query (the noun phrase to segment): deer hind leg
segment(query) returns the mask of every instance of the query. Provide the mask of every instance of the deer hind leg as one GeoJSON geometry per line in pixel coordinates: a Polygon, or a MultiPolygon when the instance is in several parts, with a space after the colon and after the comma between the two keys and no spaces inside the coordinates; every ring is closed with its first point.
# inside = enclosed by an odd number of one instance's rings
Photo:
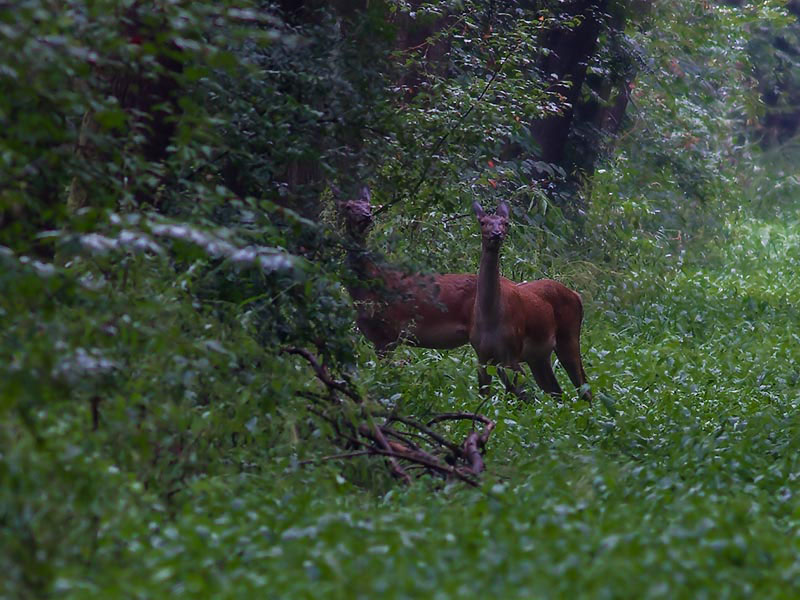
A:
{"type": "MultiPolygon", "coordinates": [[[[580,390],[587,381],[580,354],[580,344],[578,335],[574,335],[558,340],[555,350],[557,356],[576,388],[580,390]]],[[[589,402],[593,399],[590,391],[588,388],[582,393],[582,397],[589,402]]]]}
{"type": "Polygon", "coordinates": [[[561,399],[563,393],[554,373],[552,367],[549,355],[527,361],[530,367],[536,381],[540,388],[545,392],[551,395],[557,399],[561,399]]]}
{"type": "MultiPolygon", "coordinates": [[[[497,368],[498,375],[508,391],[513,393],[522,400],[527,400],[522,384],[523,374],[520,366],[517,364],[509,367],[513,372],[510,378],[503,367],[499,366],[497,368]]],[[[487,372],[486,365],[482,364],[478,368],[478,374],[479,390],[482,395],[486,396],[490,395],[492,376],[487,372]]]]}

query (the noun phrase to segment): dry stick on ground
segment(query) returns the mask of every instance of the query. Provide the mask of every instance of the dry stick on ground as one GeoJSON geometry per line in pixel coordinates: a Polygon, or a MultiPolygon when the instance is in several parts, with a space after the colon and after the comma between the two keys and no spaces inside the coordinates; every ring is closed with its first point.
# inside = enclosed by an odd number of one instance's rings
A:
{"type": "MultiPolygon", "coordinates": [[[[391,453],[395,449],[386,439],[381,429],[373,423],[369,423],[359,427],[359,433],[365,435],[364,427],[367,431],[366,435],[373,436],[383,450],[391,453]]],[[[406,484],[411,484],[411,478],[401,466],[394,457],[390,455],[389,462],[392,474],[406,484]]]]}
{"type": "MultiPolygon", "coordinates": [[[[362,439],[353,437],[340,431],[338,422],[334,419],[322,412],[308,407],[308,410],[331,423],[340,438],[348,442],[352,446],[359,447],[365,447],[364,451],[341,454],[335,458],[350,458],[366,454],[371,455],[382,455],[386,456],[389,463],[392,474],[406,484],[410,484],[411,478],[407,473],[398,463],[392,451],[392,447],[388,444],[384,437],[380,448],[368,445],[362,439]]],[[[359,433],[368,438],[377,441],[374,430],[367,425],[363,431],[359,427],[359,433]]]]}
{"type": "Polygon", "coordinates": [[[371,454],[371,452],[367,450],[362,450],[353,452],[337,454],[299,461],[297,464],[301,465],[312,464],[316,462],[320,462],[330,460],[335,460],[347,458],[351,458],[359,456],[366,456],[371,454]]]}
{"type": "Polygon", "coordinates": [[[439,434],[433,431],[421,423],[415,420],[409,418],[392,415],[387,420],[387,424],[393,421],[397,421],[416,429],[423,434],[426,435],[435,442],[450,449],[454,455],[459,455],[463,449],[459,445],[448,440],[439,434]]]}
{"type": "Polygon", "coordinates": [[[485,426],[483,432],[479,434],[473,430],[466,438],[462,447],[466,460],[468,461],[473,472],[479,473],[484,470],[484,465],[482,456],[479,450],[484,448],[488,442],[489,437],[496,424],[489,418],[479,414],[457,412],[459,413],[443,413],[436,416],[428,422],[427,426],[447,420],[469,420],[482,422],[485,426]]]}
{"type": "Polygon", "coordinates": [[[477,432],[473,431],[467,437],[464,443],[464,447],[463,451],[466,456],[466,460],[469,462],[470,468],[474,473],[479,473],[483,471],[485,467],[483,459],[479,449],[479,436],[477,432]]]}
{"type": "MultiPolygon", "coordinates": [[[[391,449],[387,450],[371,445],[364,441],[363,436],[374,441],[369,426],[362,427],[358,430],[362,437],[357,438],[342,432],[338,432],[339,437],[353,446],[365,448],[367,454],[383,456],[402,459],[412,463],[418,467],[435,473],[443,477],[453,476],[474,487],[478,487],[479,483],[473,476],[477,474],[468,469],[460,469],[443,463],[435,457],[422,451],[414,450],[400,444],[390,444],[391,449]]],[[[331,423],[338,429],[336,420],[317,410],[309,408],[310,411],[331,423]]],[[[344,455],[340,458],[349,458],[344,455]]]]}
{"type": "MultiPolygon", "coordinates": [[[[479,485],[475,477],[485,469],[481,452],[496,424],[484,415],[470,413],[446,413],[434,416],[426,425],[412,418],[389,414],[382,410],[370,411],[359,393],[343,382],[336,381],[312,353],[305,349],[289,347],[282,349],[284,353],[301,356],[310,364],[319,380],[327,387],[332,394],[328,397],[310,392],[299,392],[302,396],[310,399],[315,403],[313,408],[309,405],[308,410],[331,424],[335,432],[335,437],[359,450],[324,457],[318,460],[343,459],[367,455],[385,456],[393,476],[406,483],[410,483],[411,478],[406,469],[415,466],[445,478],[453,477],[473,486],[479,485]],[[484,427],[481,433],[473,430],[460,445],[431,429],[431,425],[448,420],[467,420],[483,423],[484,427]],[[337,392],[347,396],[358,405],[363,422],[356,424],[349,420],[343,421],[330,413],[327,409],[339,407],[340,399],[335,396],[337,392]],[[435,454],[443,452],[452,456],[452,466],[435,454]],[[387,418],[383,425],[378,425],[374,420],[381,417],[387,418]],[[393,428],[392,423],[400,423],[405,426],[402,430],[393,428]],[[411,464],[404,469],[400,461],[411,464]],[[430,446],[430,450],[425,450],[420,444],[430,446]]],[[[300,464],[314,463],[313,459],[300,464]]]]}

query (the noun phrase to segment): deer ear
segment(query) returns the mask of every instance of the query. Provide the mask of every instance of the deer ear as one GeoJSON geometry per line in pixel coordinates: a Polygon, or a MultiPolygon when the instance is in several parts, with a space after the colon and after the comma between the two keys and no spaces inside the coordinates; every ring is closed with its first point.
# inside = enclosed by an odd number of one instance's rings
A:
{"type": "Polygon", "coordinates": [[[474,201],[472,205],[473,210],[477,217],[480,218],[482,217],[486,214],[478,201],[474,201]]]}
{"type": "Polygon", "coordinates": [[[501,201],[499,205],[498,204],[497,212],[496,214],[504,218],[508,218],[509,214],[509,209],[508,205],[505,201],[501,201]]]}
{"type": "Polygon", "coordinates": [[[370,202],[371,200],[371,194],[370,190],[368,186],[363,186],[360,190],[360,200],[367,201],[365,202],[370,202]]]}

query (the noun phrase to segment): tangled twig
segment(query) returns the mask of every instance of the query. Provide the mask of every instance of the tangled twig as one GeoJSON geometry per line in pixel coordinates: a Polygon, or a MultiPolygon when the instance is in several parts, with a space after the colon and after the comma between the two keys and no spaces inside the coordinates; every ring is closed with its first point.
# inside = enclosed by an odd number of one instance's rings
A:
{"type": "MultiPolygon", "coordinates": [[[[332,425],[335,439],[350,451],[323,457],[317,460],[347,459],[362,456],[380,456],[385,458],[387,466],[394,477],[406,485],[412,481],[409,471],[412,467],[446,479],[454,478],[473,486],[479,486],[477,477],[485,468],[482,453],[495,426],[494,422],[484,415],[465,412],[437,414],[425,424],[415,419],[390,413],[382,409],[372,410],[360,393],[344,382],[335,380],[311,352],[301,348],[287,347],[282,352],[300,356],[306,360],[314,371],[318,380],[325,385],[330,394],[327,398],[321,394],[306,392],[300,394],[314,401],[308,410],[332,425]],[[432,428],[439,422],[465,420],[483,424],[482,431],[472,430],[460,445],[432,428]],[[337,393],[345,396],[357,405],[355,413],[342,411],[341,399],[337,393]],[[378,419],[385,419],[384,424],[378,424],[378,419]]],[[[300,464],[313,463],[313,459],[300,464]]]]}
{"type": "Polygon", "coordinates": [[[282,351],[286,353],[299,355],[308,361],[314,370],[318,379],[328,387],[333,390],[343,393],[356,402],[360,402],[361,399],[359,395],[342,382],[335,381],[332,379],[324,365],[320,365],[315,356],[305,349],[293,347],[285,347],[282,351]]]}

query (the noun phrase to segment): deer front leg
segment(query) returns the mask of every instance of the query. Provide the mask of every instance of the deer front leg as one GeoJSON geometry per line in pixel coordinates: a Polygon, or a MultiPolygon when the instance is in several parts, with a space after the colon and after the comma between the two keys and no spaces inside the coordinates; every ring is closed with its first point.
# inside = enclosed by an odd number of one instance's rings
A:
{"type": "Polygon", "coordinates": [[[356,324],[358,328],[369,341],[374,345],[378,357],[382,359],[386,357],[398,344],[400,333],[398,329],[392,326],[382,319],[366,315],[359,315],[356,320],[356,324]]]}
{"type": "Polygon", "coordinates": [[[521,367],[517,362],[507,367],[512,371],[509,375],[504,368],[500,367],[498,373],[508,392],[514,393],[520,400],[525,401],[527,400],[527,396],[523,388],[523,384],[524,378],[521,367]]]}
{"type": "Polygon", "coordinates": [[[488,373],[484,364],[479,364],[478,369],[478,377],[479,391],[481,395],[485,396],[489,396],[491,389],[491,381],[492,377],[488,373]]]}

